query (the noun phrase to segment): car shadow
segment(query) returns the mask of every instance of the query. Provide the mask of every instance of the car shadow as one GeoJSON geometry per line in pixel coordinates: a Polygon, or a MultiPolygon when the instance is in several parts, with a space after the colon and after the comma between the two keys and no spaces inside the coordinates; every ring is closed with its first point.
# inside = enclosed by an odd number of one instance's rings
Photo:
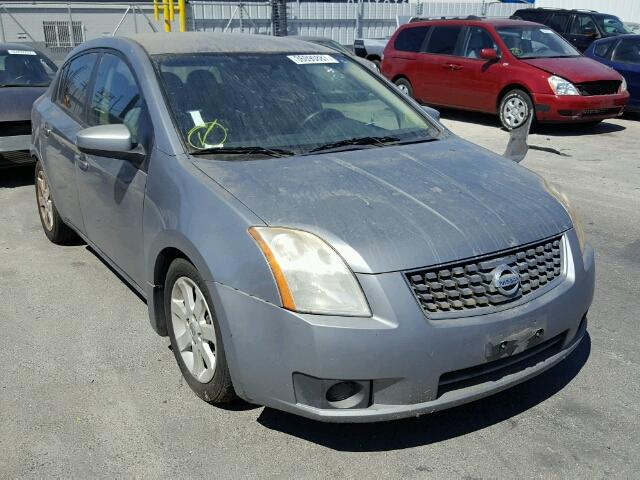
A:
{"type": "Polygon", "coordinates": [[[34,184],[34,165],[27,165],[29,166],[9,167],[0,169],[0,188],[16,188],[34,184]]]}
{"type": "Polygon", "coordinates": [[[518,421],[514,417],[543,402],[561,390],[576,377],[589,358],[591,347],[591,339],[587,333],[580,344],[573,353],[562,362],[546,372],[526,382],[494,395],[468,404],[416,418],[369,424],[332,424],[318,422],[265,407],[257,421],[265,427],[300,438],[339,451],[357,452],[388,451],[432,444],[477,431],[502,422],[508,422],[507,427],[511,429],[518,427],[518,421]]]}
{"type": "MultiPolygon", "coordinates": [[[[625,126],[605,121],[597,124],[574,123],[554,124],[535,124],[532,128],[531,133],[535,134],[551,136],[570,136],[591,135],[611,133],[626,130],[625,126]]],[[[443,108],[439,108],[442,119],[471,123],[503,129],[497,116],[483,113],[443,108]]],[[[624,118],[633,118],[626,115],[624,118]]]]}
{"type": "MultiPolygon", "coordinates": [[[[116,270],[107,262],[103,258],[92,246],[86,244],[87,251],[94,255],[104,266],[108,269],[137,297],[146,304],[146,300],[136,289],[129,281],[128,279],[123,276],[116,270]]],[[[81,244],[85,242],[79,243],[81,244]]]]}

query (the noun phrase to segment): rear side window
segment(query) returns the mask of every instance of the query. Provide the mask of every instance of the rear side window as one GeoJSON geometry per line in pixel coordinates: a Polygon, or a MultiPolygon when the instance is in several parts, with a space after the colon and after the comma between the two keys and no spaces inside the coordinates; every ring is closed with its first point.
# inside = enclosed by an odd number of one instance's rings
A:
{"type": "Polygon", "coordinates": [[[89,53],[73,59],[65,68],[58,94],[58,102],[70,112],[75,118],[83,119],[87,98],[87,92],[93,69],[97,59],[98,53],[89,53]]]}
{"type": "Polygon", "coordinates": [[[525,11],[519,11],[515,12],[514,17],[518,17],[524,20],[539,23],[543,23],[547,12],[525,11]]]}
{"type": "Polygon", "coordinates": [[[434,27],[427,46],[426,53],[446,55],[454,55],[456,51],[456,47],[462,28],[461,26],[437,26],[439,27],[434,27]]]}
{"type": "Polygon", "coordinates": [[[576,16],[572,25],[571,30],[571,34],[586,35],[591,35],[597,33],[597,28],[595,23],[592,17],[588,15],[583,15],[581,14],[576,16]]]}
{"type": "Polygon", "coordinates": [[[557,13],[552,15],[546,24],[551,28],[557,32],[562,33],[566,32],[570,18],[570,14],[557,13]]]}
{"type": "Polygon", "coordinates": [[[595,46],[594,51],[595,55],[602,58],[609,59],[614,46],[617,42],[605,42],[595,46]]]}
{"type": "Polygon", "coordinates": [[[625,39],[621,41],[614,54],[613,60],[620,62],[636,64],[640,64],[640,41],[632,39],[625,39]]]}
{"type": "Polygon", "coordinates": [[[419,52],[425,39],[430,27],[415,27],[411,28],[406,28],[399,33],[394,43],[394,48],[399,51],[414,52],[419,52]]]}

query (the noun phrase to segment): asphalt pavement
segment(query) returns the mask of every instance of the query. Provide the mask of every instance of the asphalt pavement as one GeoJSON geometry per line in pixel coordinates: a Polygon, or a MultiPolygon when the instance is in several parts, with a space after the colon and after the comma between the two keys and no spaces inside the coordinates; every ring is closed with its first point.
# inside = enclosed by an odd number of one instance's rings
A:
{"type": "MultiPolygon", "coordinates": [[[[529,138],[533,148],[522,165],[540,173],[565,190],[583,216],[588,239],[597,254],[597,289],[589,317],[589,335],[574,354],[563,363],[531,381],[491,397],[458,408],[418,418],[379,424],[359,425],[321,424],[269,409],[238,402],[225,409],[213,407],[196,398],[183,381],[166,338],[158,337],[149,326],[145,303],[85,245],[58,247],[46,240],[38,221],[31,169],[0,173],[0,478],[160,478],[518,478],[639,478],[640,462],[640,118],[624,118],[606,122],[594,128],[555,126],[541,128],[529,138]]],[[[443,111],[443,122],[459,135],[501,154],[509,137],[491,116],[443,111]]]]}

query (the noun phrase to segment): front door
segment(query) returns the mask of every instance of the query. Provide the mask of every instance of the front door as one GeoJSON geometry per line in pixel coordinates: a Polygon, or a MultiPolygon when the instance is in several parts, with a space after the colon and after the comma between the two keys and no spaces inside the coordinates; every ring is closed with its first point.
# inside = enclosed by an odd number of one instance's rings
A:
{"type": "Polygon", "coordinates": [[[55,202],[63,218],[83,233],[84,227],[79,201],[76,178],[75,165],[79,156],[75,141],[77,133],[85,127],[84,118],[87,96],[87,89],[90,83],[93,70],[98,54],[90,53],[75,58],[66,65],[61,73],[60,83],[56,97],[52,98],[53,102],[43,114],[42,132],[44,136],[43,150],[46,158],[47,173],[55,202]]]}
{"type": "Polygon", "coordinates": [[[569,33],[569,40],[576,48],[582,52],[584,52],[596,38],[599,38],[599,35],[596,23],[592,16],[587,14],[575,14],[569,33]]]}
{"type": "Polygon", "coordinates": [[[451,105],[458,107],[494,113],[496,109],[496,99],[504,72],[503,61],[488,61],[481,58],[481,50],[486,49],[493,49],[500,55],[498,46],[489,32],[481,27],[469,27],[462,43],[461,54],[454,62],[455,67],[451,73],[451,80],[448,87],[451,93],[452,101],[451,105]]]}
{"type": "Polygon", "coordinates": [[[630,98],[629,106],[635,109],[640,108],[640,40],[636,38],[623,38],[616,47],[608,64],[626,78],[630,98]]]}
{"type": "MultiPolygon", "coordinates": [[[[78,187],[84,222],[88,237],[97,248],[112,261],[132,280],[140,286],[144,284],[143,259],[143,232],[142,228],[143,206],[146,183],[146,163],[138,165],[126,160],[83,154],[77,166],[78,187]]],[[[152,128],[137,81],[125,61],[117,55],[105,53],[100,60],[90,98],[87,118],[89,125],[124,124],[131,130],[133,142],[141,144],[148,150],[151,142],[152,128]]]]}

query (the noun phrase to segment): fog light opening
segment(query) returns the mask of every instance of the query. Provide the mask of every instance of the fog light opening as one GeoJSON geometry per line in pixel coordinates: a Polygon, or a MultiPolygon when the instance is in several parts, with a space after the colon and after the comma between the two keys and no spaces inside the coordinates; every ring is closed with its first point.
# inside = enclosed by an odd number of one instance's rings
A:
{"type": "Polygon", "coordinates": [[[351,408],[360,404],[363,400],[365,389],[361,383],[352,381],[342,381],[334,384],[326,391],[325,397],[328,403],[335,408],[351,408]]]}

